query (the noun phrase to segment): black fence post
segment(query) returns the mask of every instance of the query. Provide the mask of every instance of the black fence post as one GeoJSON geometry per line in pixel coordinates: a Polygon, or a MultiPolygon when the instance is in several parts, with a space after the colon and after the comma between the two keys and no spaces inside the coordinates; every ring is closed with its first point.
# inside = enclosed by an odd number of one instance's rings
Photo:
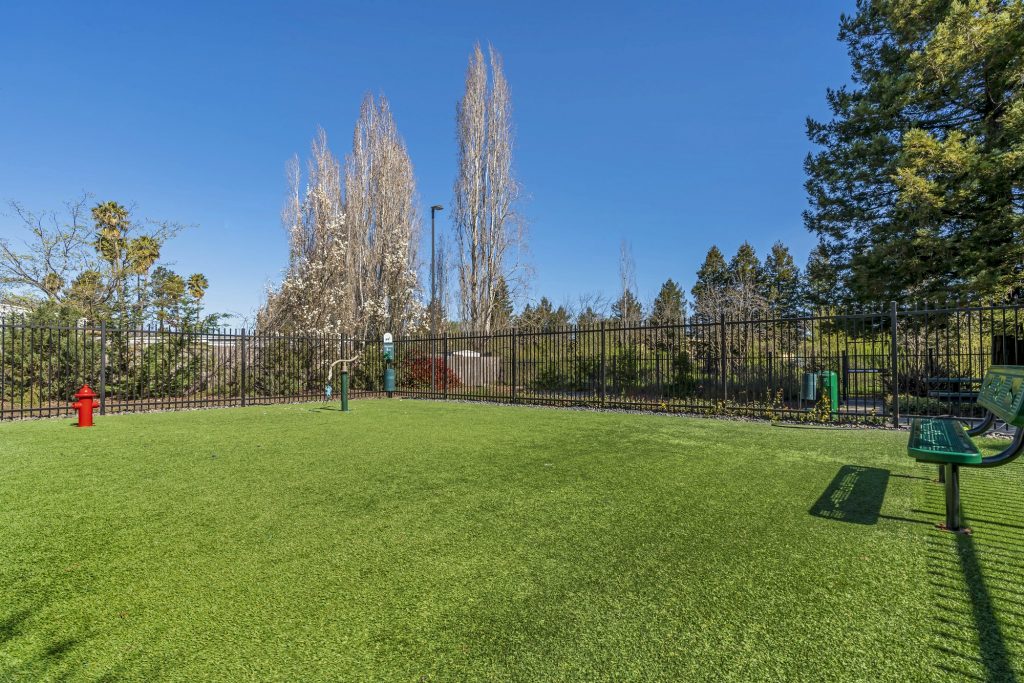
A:
{"type": "MultiPolygon", "coordinates": [[[[443,353],[445,364],[446,370],[450,361],[448,351],[448,333],[446,329],[443,338],[443,353]]],[[[444,375],[442,383],[443,385],[443,400],[447,401],[449,397],[449,384],[448,380],[449,372],[446,371],[444,375]]]]}
{"type": "Polygon", "coordinates": [[[511,333],[511,399],[512,403],[517,403],[517,385],[518,381],[517,362],[517,351],[518,333],[517,328],[512,328],[511,333]]]}
{"type": "Polygon", "coordinates": [[[849,400],[850,369],[848,350],[844,349],[841,353],[841,366],[842,378],[841,382],[842,390],[842,398],[844,402],[849,400]]]}
{"type": "MultiPolygon", "coordinates": [[[[436,331],[432,327],[430,342],[430,355],[431,359],[430,364],[430,386],[431,398],[436,398],[437,389],[436,384],[437,353],[436,352],[436,331]]],[[[443,366],[446,370],[446,365],[443,366]]]]}
{"type": "Polygon", "coordinates": [[[246,389],[247,361],[246,338],[246,332],[243,327],[240,331],[241,365],[241,371],[240,400],[242,408],[246,406],[246,389]]]}
{"type": "Polygon", "coordinates": [[[726,316],[723,311],[720,315],[720,325],[721,329],[720,340],[721,370],[721,381],[722,401],[727,400],[728,394],[728,363],[726,347],[727,342],[726,321],[726,316]]]}
{"type": "Polygon", "coordinates": [[[107,364],[106,349],[106,322],[101,320],[100,355],[100,415],[106,415],[106,368],[107,364]]]}
{"type": "Polygon", "coordinates": [[[898,311],[896,301],[890,302],[890,315],[891,321],[890,342],[891,346],[890,353],[891,374],[892,378],[892,412],[893,426],[898,429],[900,418],[899,391],[898,343],[898,311]]]}
{"type": "Polygon", "coordinates": [[[4,419],[4,408],[6,397],[5,375],[6,375],[4,365],[6,361],[6,331],[7,329],[5,316],[0,315],[0,420],[4,419]]]}
{"type": "Polygon", "coordinates": [[[600,327],[600,389],[599,394],[601,407],[605,407],[606,397],[606,341],[605,337],[606,327],[606,323],[601,320],[600,327]]]}

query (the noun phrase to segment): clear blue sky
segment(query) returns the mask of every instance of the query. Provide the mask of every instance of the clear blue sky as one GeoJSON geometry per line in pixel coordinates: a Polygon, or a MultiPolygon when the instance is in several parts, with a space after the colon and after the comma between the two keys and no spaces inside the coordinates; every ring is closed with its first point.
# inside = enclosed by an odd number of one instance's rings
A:
{"type": "MultiPolygon", "coordinates": [[[[284,194],[284,163],[294,152],[304,153],[317,125],[324,126],[339,157],[346,152],[361,98],[368,91],[386,93],[413,158],[422,204],[449,203],[455,171],[454,114],[471,45],[490,42],[504,54],[517,128],[517,171],[530,200],[522,207],[529,220],[534,299],[543,293],[559,303],[587,291],[615,292],[619,242],[631,241],[642,299],[649,301],[667,276],[689,287],[707,249],[716,242],[728,257],[745,238],[763,255],[775,239],[787,242],[801,266],[814,242],[802,226],[806,115],[826,116],[825,89],[845,82],[849,70],[844,47],[835,40],[840,12],[852,10],[853,2],[739,1],[728,3],[515,2],[133,3],[8,3],[0,16],[0,199],[17,199],[36,209],[54,208],[86,189],[100,198],[136,203],[143,215],[198,225],[177,238],[166,254],[181,272],[203,271],[211,280],[210,309],[246,314],[259,305],[266,284],[278,277],[287,257],[278,217],[284,194]]],[[[0,236],[12,237],[12,220],[0,217],[0,236]]]]}

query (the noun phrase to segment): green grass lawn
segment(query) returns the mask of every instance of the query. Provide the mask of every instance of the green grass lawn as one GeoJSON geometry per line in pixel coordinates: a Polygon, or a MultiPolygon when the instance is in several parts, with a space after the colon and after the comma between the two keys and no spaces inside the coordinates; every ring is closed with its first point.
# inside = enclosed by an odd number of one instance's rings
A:
{"type": "Polygon", "coordinates": [[[351,414],[300,405],[98,418],[95,429],[75,430],[66,419],[0,425],[0,680],[334,681],[595,680],[921,680],[1013,680],[1024,673],[1024,463],[963,474],[964,512],[975,536],[961,538],[932,528],[942,518],[943,498],[932,469],[905,456],[906,433],[783,428],[751,423],[515,407],[382,400],[354,402],[351,414]]]}

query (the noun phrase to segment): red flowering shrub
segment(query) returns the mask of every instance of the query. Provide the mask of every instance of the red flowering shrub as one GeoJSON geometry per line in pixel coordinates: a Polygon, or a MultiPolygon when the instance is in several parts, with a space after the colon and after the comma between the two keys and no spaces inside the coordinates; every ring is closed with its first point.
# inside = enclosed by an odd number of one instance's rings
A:
{"type": "Polygon", "coordinates": [[[414,389],[431,389],[431,371],[433,368],[434,378],[433,386],[438,390],[442,390],[446,385],[449,390],[458,387],[461,383],[456,373],[450,369],[444,357],[418,354],[404,359],[401,364],[401,383],[403,387],[414,389]]]}

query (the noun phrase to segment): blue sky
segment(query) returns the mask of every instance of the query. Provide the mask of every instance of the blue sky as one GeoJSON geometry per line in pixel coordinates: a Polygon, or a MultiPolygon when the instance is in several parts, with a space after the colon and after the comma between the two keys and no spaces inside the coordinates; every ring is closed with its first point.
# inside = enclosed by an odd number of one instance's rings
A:
{"type": "MultiPolygon", "coordinates": [[[[825,88],[843,84],[849,71],[844,47],[835,40],[840,12],[853,10],[853,0],[836,3],[738,0],[728,3],[486,2],[234,3],[9,3],[0,13],[0,199],[18,199],[34,209],[56,208],[85,189],[100,198],[136,203],[142,215],[197,225],[170,244],[165,255],[184,274],[202,270],[212,282],[207,304],[213,310],[247,314],[257,308],[266,285],[279,276],[287,254],[278,214],[284,197],[284,163],[294,152],[304,153],[318,124],[324,127],[338,156],[346,153],[360,101],[367,91],[387,95],[414,163],[422,205],[449,204],[455,171],[454,113],[473,42],[492,43],[504,56],[517,130],[516,168],[529,200],[521,207],[530,224],[532,296],[572,302],[581,292],[616,291],[619,241],[631,242],[641,297],[647,302],[667,276],[691,287],[696,269],[713,242],[729,256],[745,238],[763,255],[777,238],[789,244],[801,265],[814,242],[802,224],[806,116],[826,117],[825,88]]],[[[0,217],[0,237],[15,237],[10,218],[0,217]]]]}

